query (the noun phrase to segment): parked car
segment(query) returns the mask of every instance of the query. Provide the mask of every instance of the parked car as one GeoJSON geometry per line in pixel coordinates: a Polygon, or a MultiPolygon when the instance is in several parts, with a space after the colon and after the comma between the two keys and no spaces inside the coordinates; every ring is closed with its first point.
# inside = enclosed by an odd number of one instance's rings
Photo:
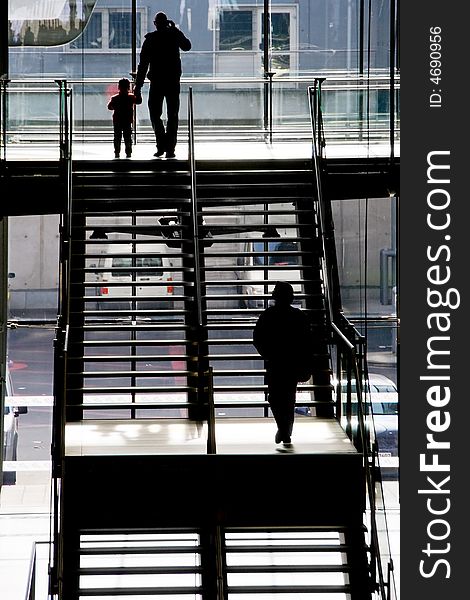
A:
{"type": "MultiPolygon", "coordinates": [[[[381,374],[370,373],[368,383],[369,387],[365,389],[366,411],[367,421],[373,420],[378,451],[380,457],[398,457],[398,451],[399,403],[398,400],[398,391],[394,382],[387,377],[381,374]]],[[[347,388],[345,381],[342,385],[342,392],[346,392],[347,388]]],[[[354,383],[351,385],[352,391],[354,394],[356,390],[354,383]]],[[[353,404],[353,413],[356,412],[353,404]]]]}
{"type": "Polygon", "coordinates": [[[300,261],[298,243],[291,241],[283,241],[281,237],[278,241],[271,241],[267,242],[248,240],[244,243],[243,251],[244,255],[239,258],[237,262],[238,266],[243,268],[238,271],[238,277],[241,281],[240,292],[244,297],[241,302],[241,308],[258,308],[264,306],[263,294],[271,294],[277,281],[290,281],[294,287],[294,292],[300,293],[302,288],[301,283],[295,283],[301,281],[300,261]],[[267,284],[267,289],[259,280],[266,280],[274,282],[267,284]],[[298,270],[291,267],[299,265],[298,270]]]}
{"type": "Polygon", "coordinates": [[[173,306],[173,295],[175,290],[172,269],[173,263],[167,256],[167,246],[163,244],[139,244],[124,243],[105,245],[100,248],[102,255],[96,262],[97,270],[95,274],[97,285],[97,294],[100,298],[111,300],[112,304],[102,302],[98,304],[99,308],[128,309],[130,304],[121,299],[126,296],[151,297],[150,301],[138,302],[137,308],[142,309],[165,308],[170,310],[173,306]]]}
{"type": "MultiPolygon", "coordinates": [[[[9,370],[7,366],[6,379],[5,401],[4,412],[4,427],[3,458],[4,461],[17,461],[18,434],[18,415],[27,413],[27,407],[14,406],[12,403],[13,397],[13,387],[9,370]]],[[[16,471],[9,471],[4,468],[3,475],[3,484],[11,485],[16,483],[16,471]]]]}

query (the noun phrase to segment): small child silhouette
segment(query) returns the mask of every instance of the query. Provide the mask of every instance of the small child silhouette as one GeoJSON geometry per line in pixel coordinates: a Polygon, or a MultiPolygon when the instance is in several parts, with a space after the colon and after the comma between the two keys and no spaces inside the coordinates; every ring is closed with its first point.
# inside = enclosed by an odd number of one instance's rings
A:
{"type": "Polygon", "coordinates": [[[121,142],[122,136],[124,139],[126,157],[130,158],[132,154],[132,133],[133,111],[133,106],[142,102],[142,98],[138,98],[132,93],[130,93],[130,81],[126,78],[121,78],[118,83],[118,87],[119,93],[111,97],[108,107],[109,110],[113,110],[114,146],[115,158],[119,158],[120,154],[121,142]]]}

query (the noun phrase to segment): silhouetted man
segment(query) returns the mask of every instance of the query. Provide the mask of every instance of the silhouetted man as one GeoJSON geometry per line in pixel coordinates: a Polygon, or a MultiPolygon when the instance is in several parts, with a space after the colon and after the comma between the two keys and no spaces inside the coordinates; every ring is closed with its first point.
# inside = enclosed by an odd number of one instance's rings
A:
{"type": "Polygon", "coordinates": [[[141,89],[147,76],[150,81],[148,103],[150,118],[156,139],[157,151],[154,156],[161,157],[166,152],[166,158],[174,158],[177,140],[178,120],[180,101],[180,80],[182,72],[180,50],[187,51],[191,49],[191,41],[176,27],[174,22],[168,19],[165,13],[160,12],[155,15],[154,23],[156,27],[156,31],[146,34],[141,50],[134,91],[137,98],[141,95],[141,89]],[[166,132],[162,119],[163,104],[166,100],[167,122],[166,132]]]}
{"type": "Polygon", "coordinates": [[[278,428],[275,438],[276,445],[283,442],[283,446],[280,451],[293,451],[291,437],[294,421],[296,392],[298,382],[307,380],[312,366],[312,336],[310,322],[304,313],[299,309],[291,306],[294,296],[293,287],[287,282],[277,282],[272,294],[274,305],[269,307],[260,315],[253,332],[253,343],[265,362],[268,391],[268,401],[278,428]]]}

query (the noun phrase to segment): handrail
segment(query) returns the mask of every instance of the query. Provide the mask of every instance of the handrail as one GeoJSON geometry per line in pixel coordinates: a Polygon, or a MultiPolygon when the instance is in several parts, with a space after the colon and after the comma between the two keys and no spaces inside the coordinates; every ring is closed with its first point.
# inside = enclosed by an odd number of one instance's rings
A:
{"type": "Polygon", "coordinates": [[[61,558],[59,541],[60,531],[60,481],[62,477],[65,436],[65,423],[67,355],[70,307],[71,216],[72,212],[72,126],[71,91],[66,80],[56,80],[59,90],[59,130],[60,166],[64,182],[65,196],[60,217],[59,280],[58,317],[54,342],[53,421],[53,433],[51,451],[53,466],[51,488],[52,489],[51,500],[53,504],[51,512],[52,530],[53,537],[55,542],[53,546],[53,556],[50,566],[50,585],[51,591],[56,591],[59,587],[61,558]]]}
{"type": "MultiPolygon", "coordinates": [[[[355,72],[321,71],[321,77],[327,78],[326,89],[337,89],[337,84],[347,84],[347,89],[351,90],[351,86],[361,87],[361,82],[365,85],[376,82],[384,85],[379,89],[389,89],[390,85],[390,74],[388,70],[382,74],[373,74],[368,78],[366,75],[355,72]]],[[[267,82],[265,76],[240,76],[182,75],[181,80],[182,85],[189,84],[246,83],[256,83],[263,84],[267,82]]],[[[78,84],[111,84],[115,82],[114,78],[104,77],[87,77],[85,78],[70,78],[66,80],[69,85],[78,84]]],[[[303,75],[293,75],[276,77],[273,72],[273,83],[299,83],[304,82],[311,83],[313,77],[309,74],[303,75]]],[[[57,80],[42,78],[34,78],[24,77],[20,79],[12,78],[7,81],[12,84],[52,84],[57,80]]],[[[400,81],[400,72],[396,71],[394,78],[395,84],[400,81]]],[[[28,91],[42,91],[31,88],[23,88],[28,91]]]]}
{"type": "Polygon", "coordinates": [[[0,78],[0,150],[1,148],[0,160],[6,161],[7,135],[8,109],[8,105],[7,101],[8,97],[7,90],[10,80],[2,75],[0,78]]]}
{"type": "MultiPolygon", "coordinates": [[[[241,88],[250,90],[250,94],[263,96],[264,118],[252,118],[251,102],[247,96],[237,114],[227,115],[220,111],[211,112],[209,121],[204,120],[193,125],[201,135],[210,135],[216,129],[230,139],[244,139],[248,136],[271,144],[279,134],[282,138],[309,140],[308,108],[291,114],[282,110],[284,93],[299,95],[311,82],[311,75],[276,77],[271,71],[263,77],[242,77],[196,76],[182,77],[181,82],[184,93],[191,87],[206,94],[210,102],[219,102],[218,94],[231,95],[241,88]]],[[[3,143],[3,154],[7,145],[29,156],[32,143],[56,147],[60,155],[67,151],[61,142],[57,147],[57,135],[61,136],[63,132],[57,130],[56,118],[50,114],[50,104],[46,101],[36,102],[36,97],[54,93],[52,86],[66,80],[27,79],[9,80],[4,105],[12,98],[32,106],[31,114],[24,120],[4,119],[3,143]]],[[[389,119],[386,110],[382,111],[375,101],[375,114],[369,113],[370,118],[366,124],[361,113],[352,105],[340,103],[337,111],[327,117],[334,125],[328,129],[328,141],[342,143],[356,141],[363,144],[364,134],[376,143],[388,144],[390,137],[389,119]]],[[[111,129],[103,120],[101,102],[97,103],[91,99],[91,94],[104,96],[111,80],[107,78],[66,79],[72,100],[90,96],[89,110],[78,115],[75,123],[71,121],[69,142],[74,138],[81,144],[91,139],[108,142],[111,129]]],[[[352,94],[362,95],[366,92],[387,93],[390,88],[390,76],[380,75],[374,80],[372,76],[367,80],[360,73],[336,74],[327,73],[329,78],[323,88],[325,93],[340,96],[352,94]]],[[[149,141],[153,134],[151,126],[144,113],[140,113],[138,128],[134,126],[134,140],[149,141]]],[[[41,160],[57,160],[54,154],[41,155],[41,160]]],[[[398,75],[393,88],[399,90],[398,75]]],[[[185,121],[182,125],[182,131],[188,126],[185,121]]]]}
{"type": "MultiPolygon", "coordinates": [[[[352,342],[337,323],[337,317],[341,315],[342,320],[346,319],[343,314],[338,312],[338,307],[333,307],[332,300],[332,292],[339,294],[339,290],[334,289],[335,283],[332,279],[332,268],[328,263],[329,255],[326,240],[327,231],[325,218],[324,201],[322,194],[320,162],[322,158],[324,143],[322,132],[321,107],[320,103],[322,78],[316,78],[314,87],[309,87],[308,92],[311,111],[313,168],[316,187],[320,234],[323,248],[321,263],[325,288],[325,296],[329,322],[338,346],[344,350],[348,361],[348,412],[351,412],[350,383],[350,368],[356,381],[357,407],[360,445],[362,450],[366,485],[369,501],[371,532],[371,568],[376,580],[380,597],[385,600],[386,596],[385,590],[386,586],[380,556],[380,547],[376,517],[375,488],[373,469],[374,454],[370,455],[365,422],[365,414],[363,396],[363,369],[359,366],[361,358],[357,354],[355,343],[363,344],[364,340],[354,327],[350,327],[356,342],[352,342]]],[[[338,361],[338,386],[341,390],[341,357],[338,361]]]]}
{"type": "Polygon", "coordinates": [[[37,546],[43,544],[51,545],[51,541],[35,541],[32,543],[32,547],[28,571],[26,585],[25,600],[35,600],[36,582],[37,555],[37,546]]]}
{"type": "MultiPolygon", "coordinates": [[[[191,215],[191,222],[194,263],[192,267],[194,279],[194,297],[196,322],[192,324],[194,330],[197,353],[196,373],[197,377],[197,402],[199,409],[208,408],[207,397],[208,389],[206,384],[208,374],[206,366],[204,346],[206,335],[204,328],[203,305],[203,288],[201,278],[202,267],[201,260],[201,246],[200,223],[202,219],[199,214],[196,190],[196,170],[195,147],[194,114],[193,91],[190,85],[188,92],[188,159],[190,171],[191,215]]],[[[196,419],[199,420],[202,413],[200,411],[196,419]]],[[[208,411],[204,418],[209,419],[208,411]]],[[[208,440],[208,449],[210,444],[208,440]]]]}
{"type": "Polygon", "coordinates": [[[207,376],[208,386],[208,428],[207,451],[208,454],[216,454],[215,420],[214,390],[213,387],[213,368],[209,367],[207,376]]]}
{"type": "Polygon", "coordinates": [[[192,210],[192,231],[195,250],[194,262],[195,260],[194,270],[196,291],[197,309],[197,314],[198,326],[202,327],[202,313],[201,294],[202,288],[200,276],[200,251],[198,225],[198,216],[196,190],[196,171],[195,152],[194,129],[194,118],[193,91],[190,85],[188,97],[188,158],[190,169],[191,204],[192,210]]]}
{"type": "Polygon", "coordinates": [[[320,121],[316,122],[319,117],[320,108],[316,101],[317,95],[320,91],[323,78],[320,79],[316,78],[314,88],[308,87],[312,133],[312,154],[314,177],[314,181],[316,188],[317,207],[319,220],[320,237],[322,246],[321,261],[321,266],[324,276],[323,280],[325,297],[327,306],[327,315],[329,324],[333,323],[333,308],[331,296],[332,283],[331,280],[331,274],[325,262],[328,255],[326,244],[325,230],[326,220],[324,213],[324,204],[322,194],[320,161],[322,153],[322,147],[319,138],[318,126],[320,121]]]}

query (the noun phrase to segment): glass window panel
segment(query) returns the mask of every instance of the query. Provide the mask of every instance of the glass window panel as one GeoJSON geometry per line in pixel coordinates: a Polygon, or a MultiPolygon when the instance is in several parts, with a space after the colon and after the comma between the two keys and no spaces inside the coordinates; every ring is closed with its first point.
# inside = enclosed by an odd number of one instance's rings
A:
{"type": "Polygon", "coordinates": [[[273,70],[285,70],[290,68],[290,54],[281,54],[278,52],[290,49],[290,13],[273,13],[271,17],[271,48],[273,52],[271,66],[273,70]]]}
{"type": "Polygon", "coordinates": [[[390,198],[375,198],[368,201],[363,199],[340,201],[333,201],[332,207],[335,231],[337,258],[343,308],[350,315],[360,315],[364,309],[364,297],[367,293],[367,308],[369,316],[396,314],[395,294],[396,278],[396,255],[394,251],[396,246],[395,221],[395,200],[390,198]],[[385,270],[383,257],[385,252],[390,257],[385,270]]]}
{"type": "Polygon", "coordinates": [[[250,9],[245,11],[222,11],[220,17],[220,27],[219,50],[232,50],[236,49],[253,50],[253,34],[252,23],[253,13],[250,9]]]}
{"type": "Polygon", "coordinates": [[[274,12],[271,17],[271,42],[273,50],[289,50],[290,46],[290,13],[278,13],[274,12]]]}
{"type": "Polygon", "coordinates": [[[101,49],[103,46],[102,30],[103,14],[100,12],[96,12],[91,15],[85,28],[81,36],[80,36],[69,45],[73,49],[101,49]]]}
{"type": "MultiPolygon", "coordinates": [[[[128,49],[132,47],[132,12],[114,11],[109,12],[109,48],[114,49],[128,49]]],[[[137,31],[137,46],[141,45],[140,32],[141,15],[138,11],[136,15],[137,23],[136,27],[137,31]]]]}
{"type": "Polygon", "coordinates": [[[74,39],[83,29],[94,7],[96,0],[81,0],[78,12],[76,2],[55,0],[26,2],[22,0],[9,0],[9,46],[40,46],[44,47],[62,45],[74,39]]]}

